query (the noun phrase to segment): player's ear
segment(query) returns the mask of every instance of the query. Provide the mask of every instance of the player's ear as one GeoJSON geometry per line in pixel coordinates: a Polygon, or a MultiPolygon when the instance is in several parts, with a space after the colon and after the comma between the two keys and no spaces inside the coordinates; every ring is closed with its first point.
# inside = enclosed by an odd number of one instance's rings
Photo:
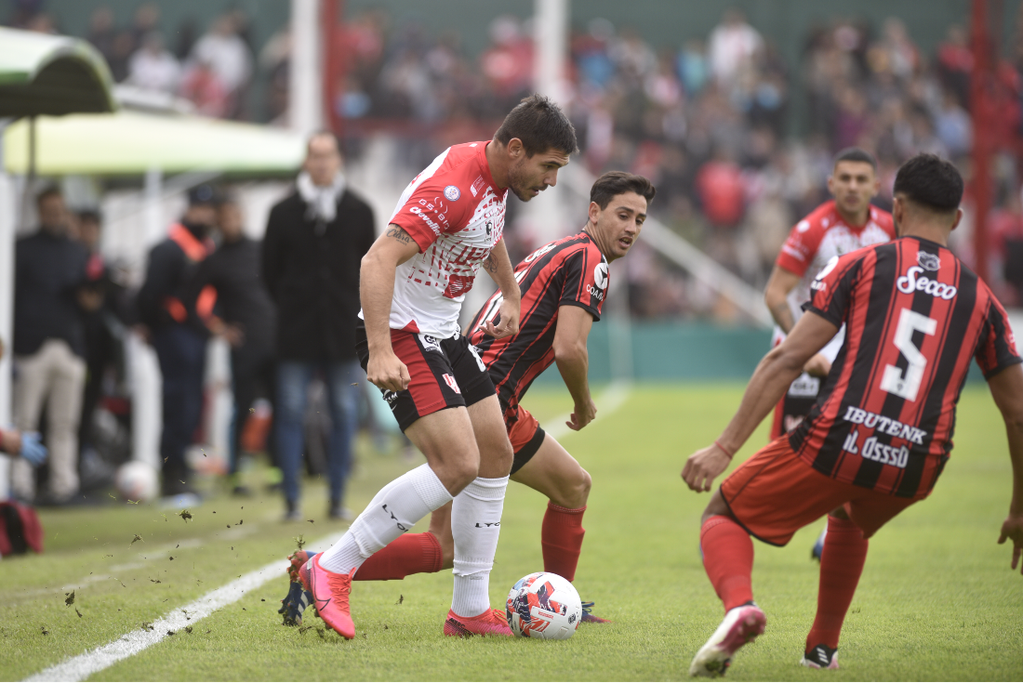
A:
{"type": "Polygon", "coordinates": [[[506,148],[509,156],[513,159],[517,159],[526,154],[522,141],[517,136],[510,139],[506,148]]]}
{"type": "Polygon", "coordinates": [[[952,223],[951,230],[955,230],[959,225],[963,215],[963,210],[957,207],[954,219],[952,223]]]}
{"type": "Polygon", "coordinates": [[[896,226],[901,226],[905,208],[902,199],[898,196],[893,197],[893,202],[891,215],[896,226]]]}
{"type": "Polygon", "coordinates": [[[589,206],[588,213],[589,222],[594,225],[596,225],[600,214],[601,213],[601,209],[598,203],[594,201],[591,201],[589,206]]]}

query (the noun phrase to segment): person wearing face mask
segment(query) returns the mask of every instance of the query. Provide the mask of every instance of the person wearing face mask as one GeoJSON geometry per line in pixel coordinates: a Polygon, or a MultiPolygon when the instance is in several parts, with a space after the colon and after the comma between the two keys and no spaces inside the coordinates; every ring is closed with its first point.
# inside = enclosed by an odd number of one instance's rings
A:
{"type": "Polygon", "coordinates": [[[162,431],[160,445],[163,496],[197,495],[191,484],[191,471],[184,457],[201,417],[206,348],[209,333],[205,321],[211,316],[216,293],[211,287],[192,295],[191,285],[200,264],[214,249],[208,235],[214,224],[218,199],[214,187],[203,184],[189,191],[187,208],[180,221],[171,226],[167,237],[151,250],[144,284],[137,295],[136,303],[143,334],[152,345],[158,357],[162,376],[162,431]]]}
{"type": "Polygon", "coordinates": [[[262,278],[279,310],[276,338],[277,392],[275,424],[277,455],[282,472],[287,521],[301,521],[299,472],[304,443],[303,427],[309,385],[316,373],[322,377],[327,390],[331,424],[326,448],[329,484],[329,516],[333,519],[351,518],[344,505],[344,489],[351,461],[351,446],[356,426],[359,386],[364,380],[355,351],[359,308],[360,263],[375,239],[374,213],[367,203],[347,186],[337,141],[331,132],[321,131],[308,138],[307,155],[294,192],[271,208],[262,249],[262,278]]]}
{"type": "Polygon", "coordinates": [[[47,406],[47,443],[51,453],[46,490],[37,498],[32,464],[26,459],[15,460],[12,475],[12,489],[17,498],[42,504],[66,504],[73,500],[79,489],[77,431],[85,374],[83,329],[81,319],[81,289],[86,279],[87,252],[68,236],[69,216],[62,194],[55,188],[46,188],[37,197],[39,228],[35,233],[18,241],[15,251],[14,326],[13,336],[14,370],[13,401],[15,424],[23,434],[38,430],[43,404],[47,406]]]}

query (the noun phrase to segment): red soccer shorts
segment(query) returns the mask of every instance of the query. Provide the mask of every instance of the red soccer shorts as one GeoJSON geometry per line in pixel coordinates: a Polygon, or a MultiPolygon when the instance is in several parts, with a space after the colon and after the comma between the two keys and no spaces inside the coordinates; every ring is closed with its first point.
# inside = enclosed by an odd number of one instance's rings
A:
{"type": "Polygon", "coordinates": [[[523,467],[538,451],[545,437],[545,433],[535,418],[526,410],[517,404],[511,417],[505,412],[505,422],[509,437],[514,453],[514,459],[511,473],[513,474],[523,467]]]}
{"type": "Polygon", "coordinates": [[[788,437],[780,437],[761,449],[726,478],[720,489],[724,499],[737,521],[753,536],[771,545],[784,546],[789,542],[796,531],[842,506],[850,518],[863,532],[864,538],[869,538],[888,521],[921,498],[903,498],[877,492],[871,489],[838,481],[819,472],[799,458],[789,445],[788,437]]]}

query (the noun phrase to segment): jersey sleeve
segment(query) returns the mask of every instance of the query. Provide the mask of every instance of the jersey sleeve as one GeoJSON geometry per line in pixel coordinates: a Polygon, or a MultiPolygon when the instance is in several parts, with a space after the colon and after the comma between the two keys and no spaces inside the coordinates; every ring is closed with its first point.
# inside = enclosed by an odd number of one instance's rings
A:
{"type": "Polygon", "coordinates": [[[839,327],[844,323],[854,287],[858,279],[862,257],[855,252],[844,256],[835,256],[824,267],[810,286],[811,292],[811,299],[802,305],[803,311],[812,312],[839,327]]]}
{"type": "Polygon", "coordinates": [[[983,372],[985,379],[989,379],[1007,367],[1023,362],[1016,348],[1013,333],[1009,325],[1007,315],[1004,309],[994,296],[990,296],[987,315],[983,323],[983,329],[978,341],[978,346],[975,356],[976,361],[983,372]]]}
{"type": "Polygon", "coordinates": [[[775,264],[800,277],[804,275],[812,262],[821,242],[824,232],[819,222],[805,219],[794,225],[780,250],[775,264]]]}
{"type": "Polygon", "coordinates": [[[564,280],[559,306],[572,305],[581,307],[588,311],[597,322],[600,318],[603,303],[605,299],[609,282],[609,269],[606,261],[597,249],[587,249],[576,252],[566,260],[562,268],[564,280]]]}
{"type": "Polygon", "coordinates": [[[449,196],[455,194],[447,188],[456,187],[449,184],[445,186],[434,178],[430,178],[416,188],[403,205],[395,213],[390,222],[404,229],[414,239],[422,253],[442,235],[457,232],[465,225],[469,203],[462,192],[458,192],[458,199],[451,201],[445,195],[446,191],[449,196]]]}

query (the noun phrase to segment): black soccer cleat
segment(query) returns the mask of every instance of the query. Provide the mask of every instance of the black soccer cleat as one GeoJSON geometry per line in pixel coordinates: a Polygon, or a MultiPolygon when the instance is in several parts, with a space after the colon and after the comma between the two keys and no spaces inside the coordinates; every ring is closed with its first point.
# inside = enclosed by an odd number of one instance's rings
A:
{"type": "Polygon", "coordinates": [[[838,669],[839,667],[837,660],[837,648],[831,648],[823,644],[819,644],[805,653],[800,663],[808,668],[821,669],[838,669]]]}

